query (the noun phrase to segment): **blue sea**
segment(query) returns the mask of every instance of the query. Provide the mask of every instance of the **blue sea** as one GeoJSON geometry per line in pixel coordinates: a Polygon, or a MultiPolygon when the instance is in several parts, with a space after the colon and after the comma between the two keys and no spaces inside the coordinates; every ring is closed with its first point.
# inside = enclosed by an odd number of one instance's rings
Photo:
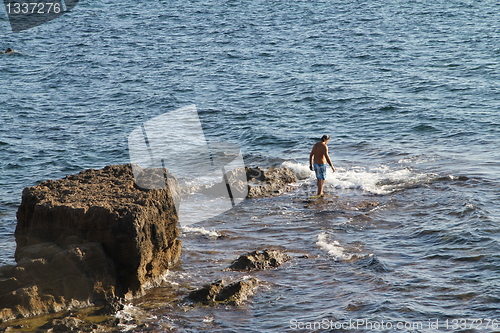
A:
{"type": "Polygon", "coordinates": [[[100,1],[82,0],[72,11],[46,24],[13,34],[5,12],[0,11],[0,49],[13,48],[16,52],[0,56],[0,264],[14,264],[16,214],[23,188],[88,169],[130,162],[127,138],[134,129],[153,118],[186,105],[196,105],[206,138],[240,145],[246,166],[288,166],[298,175],[294,191],[272,198],[248,199],[223,214],[181,228],[183,245],[182,261],[165,278],[165,287],[152,291],[150,298],[132,303],[123,316],[137,316],[147,326],[123,326],[123,331],[247,332],[500,332],[500,2],[489,0],[383,1],[245,0],[100,1]],[[181,299],[190,290],[220,279],[238,279],[250,274],[262,283],[244,306],[194,307],[181,299]],[[317,202],[307,199],[315,189],[315,177],[307,168],[310,150],[323,134],[330,134],[329,150],[337,172],[328,174],[326,190],[331,199],[317,202]],[[246,252],[276,247],[294,258],[278,269],[247,273],[223,272],[233,259],[246,252]]]}

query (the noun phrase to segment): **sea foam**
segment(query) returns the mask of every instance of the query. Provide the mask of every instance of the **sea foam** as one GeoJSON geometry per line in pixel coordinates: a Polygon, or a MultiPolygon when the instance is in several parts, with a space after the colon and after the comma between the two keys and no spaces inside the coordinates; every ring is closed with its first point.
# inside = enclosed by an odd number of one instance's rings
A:
{"type": "Polygon", "coordinates": [[[326,252],[336,260],[349,260],[353,258],[353,254],[345,253],[345,248],[342,247],[338,241],[334,240],[329,240],[329,236],[326,232],[322,232],[317,236],[317,240],[316,245],[326,252]]]}
{"type": "Polygon", "coordinates": [[[221,237],[221,234],[214,230],[211,231],[206,229],[202,227],[197,227],[181,226],[181,230],[185,233],[196,233],[200,234],[204,236],[215,238],[221,237]]]}
{"type": "MultiPolygon", "coordinates": [[[[409,168],[397,169],[393,169],[387,166],[380,166],[369,168],[353,166],[348,168],[344,167],[336,167],[336,172],[332,172],[328,167],[327,172],[326,187],[330,186],[337,189],[352,190],[360,190],[375,194],[389,194],[395,191],[422,183],[428,182],[436,177],[436,175],[415,172],[409,168]]],[[[309,170],[309,166],[299,163],[290,162],[286,161],[281,165],[291,169],[297,176],[297,178],[304,180],[314,180],[315,176],[314,172],[309,170]]]]}

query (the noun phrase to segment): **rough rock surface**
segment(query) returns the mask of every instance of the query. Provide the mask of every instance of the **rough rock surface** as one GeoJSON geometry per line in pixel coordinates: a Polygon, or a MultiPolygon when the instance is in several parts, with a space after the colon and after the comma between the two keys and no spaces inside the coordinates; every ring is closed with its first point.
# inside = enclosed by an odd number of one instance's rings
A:
{"type": "MultiPolygon", "coordinates": [[[[97,299],[117,296],[129,298],[141,295],[145,289],[158,283],[167,271],[180,257],[181,243],[178,239],[177,218],[173,199],[180,190],[172,185],[174,177],[169,176],[169,188],[146,190],[136,186],[131,165],[114,165],[98,170],[91,169],[55,181],[50,180],[24,190],[21,203],[17,214],[18,222],[15,234],[17,245],[15,257],[18,265],[0,268],[0,320],[20,316],[26,316],[85,305],[97,299]]],[[[157,176],[158,172],[149,172],[145,170],[142,175],[145,180],[150,175],[157,176]]],[[[166,175],[166,169],[160,173],[166,175]]]]}
{"type": "Polygon", "coordinates": [[[289,191],[293,189],[289,184],[297,181],[297,177],[291,169],[285,167],[277,168],[271,168],[264,170],[259,167],[255,168],[247,168],[246,169],[248,185],[249,185],[247,197],[251,198],[258,197],[266,197],[278,195],[289,191]]]}
{"type": "MultiPolygon", "coordinates": [[[[215,196],[227,196],[230,190],[232,198],[245,198],[266,197],[278,195],[289,191],[293,189],[289,184],[297,181],[296,176],[292,170],[287,167],[263,169],[259,167],[253,168],[245,167],[245,169],[238,168],[228,172],[223,176],[223,180],[215,185],[200,189],[202,193],[215,196]]],[[[199,189],[189,188],[185,192],[196,191],[199,189]]]]}
{"type": "Polygon", "coordinates": [[[235,305],[239,305],[246,301],[249,296],[253,295],[255,289],[258,285],[258,281],[255,277],[246,279],[230,283],[225,285],[223,281],[221,280],[205,286],[199,289],[190,292],[187,298],[195,302],[201,303],[205,305],[216,305],[220,304],[235,305]]]}
{"type": "Polygon", "coordinates": [[[73,317],[66,317],[62,318],[57,318],[53,319],[48,323],[42,326],[41,328],[44,329],[48,329],[53,332],[71,332],[75,330],[83,321],[77,318],[73,317]]]}
{"type": "Polygon", "coordinates": [[[227,270],[231,270],[248,271],[254,270],[269,269],[278,267],[285,262],[291,259],[287,254],[277,250],[269,250],[267,249],[261,252],[255,251],[242,255],[237,259],[233,262],[227,270]]]}
{"type": "Polygon", "coordinates": [[[201,189],[202,193],[215,196],[227,196],[229,192],[233,198],[245,198],[248,193],[248,187],[246,181],[247,176],[245,170],[242,168],[237,168],[224,174],[222,181],[206,188],[201,189]]]}
{"type": "Polygon", "coordinates": [[[95,242],[69,246],[65,249],[59,247],[53,243],[43,243],[24,247],[18,254],[19,260],[17,266],[4,266],[0,271],[0,319],[11,319],[19,316],[24,317],[51,312],[55,312],[74,307],[88,306],[93,299],[104,299],[113,295],[116,283],[113,263],[105,254],[100,244],[95,242]]]}

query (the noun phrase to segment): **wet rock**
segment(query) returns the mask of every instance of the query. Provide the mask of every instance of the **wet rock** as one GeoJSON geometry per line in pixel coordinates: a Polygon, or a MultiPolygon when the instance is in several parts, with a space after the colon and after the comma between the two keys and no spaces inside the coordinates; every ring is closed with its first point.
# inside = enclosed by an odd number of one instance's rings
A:
{"type": "Polygon", "coordinates": [[[227,270],[249,271],[254,270],[269,269],[278,267],[285,262],[290,260],[292,258],[288,255],[278,250],[269,250],[267,249],[261,252],[255,251],[242,255],[231,264],[227,270]]]}
{"type": "Polygon", "coordinates": [[[91,305],[92,299],[105,298],[113,295],[116,282],[113,263],[103,251],[101,244],[94,242],[73,246],[64,250],[53,243],[37,244],[25,247],[20,251],[18,264],[8,278],[0,279],[0,303],[3,309],[0,310],[0,319],[12,319],[15,315],[24,317],[46,313],[60,311],[68,307],[79,307],[91,305]]]}
{"type": "Polygon", "coordinates": [[[223,287],[223,280],[218,281],[207,285],[199,289],[193,291],[189,293],[188,298],[193,301],[198,302],[205,304],[213,303],[223,287]]]}
{"type": "Polygon", "coordinates": [[[278,195],[294,189],[289,184],[298,181],[293,171],[285,167],[277,168],[261,169],[260,167],[254,168],[247,168],[238,168],[224,174],[222,181],[212,186],[200,189],[202,193],[215,196],[227,196],[229,192],[233,198],[245,198],[266,197],[278,195]]]}
{"type": "Polygon", "coordinates": [[[46,329],[52,332],[74,332],[79,326],[79,325],[83,323],[83,321],[77,318],[73,317],[65,317],[63,318],[56,318],[41,326],[42,329],[46,329]]]}
{"type": "MultiPolygon", "coordinates": [[[[113,297],[99,302],[97,303],[103,303],[101,308],[93,313],[93,315],[97,316],[108,315],[112,315],[124,309],[125,306],[124,299],[117,297],[113,297]]],[[[98,304],[96,305],[100,305],[102,304],[98,304]]]]}
{"type": "Polygon", "coordinates": [[[248,187],[246,181],[246,174],[244,168],[237,168],[224,174],[221,182],[217,183],[212,186],[208,186],[200,189],[201,193],[218,197],[222,196],[226,197],[228,195],[233,198],[245,198],[248,193],[248,187]]]}
{"type": "Polygon", "coordinates": [[[379,202],[369,201],[364,201],[355,205],[353,209],[356,210],[365,212],[373,209],[380,205],[379,202]]]}
{"type": "Polygon", "coordinates": [[[258,197],[268,197],[282,194],[293,189],[294,188],[288,185],[297,181],[296,175],[294,173],[291,169],[285,167],[264,169],[258,168],[246,168],[247,180],[249,185],[247,197],[251,198],[258,197]]]}
{"type": "MultiPolygon", "coordinates": [[[[4,320],[57,311],[68,308],[85,306],[97,300],[118,297],[130,298],[142,295],[145,289],[160,283],[168,268],[177,262],[180,256],[181,244],[178,239],[177,218],[174,201],[179,189],[175,179],[169,175],[168,187],[154,189],[144,189],[136,185],[131,165],[114,165],[98,170],[89,169],[56,181],[50,180],[24,190],[21,203],[17,214],[18,222],[15,234],[17,245],[15,257],[18,265],[0,269],[0,320],[4,320]]],[[[157,182],[158,172],[142,172],[135,166],[134,171],[143,174],[143,183],[157,182]]],[[[168,175],[167,170],[161,170],[161,175],[168,175]]]]}
{"type": "Polygon", "coordinates": [[[253,295],[255,289],[258,285],[258,281],[255,277],[234,282],[224,285],[224,282],[221,280],[205,286],[197,290],[192,291],[187,298],[193,301],[206,305],[215,305],[219,304],[236,305],[240,305],[247,300],[249,296],[253,295]]]}

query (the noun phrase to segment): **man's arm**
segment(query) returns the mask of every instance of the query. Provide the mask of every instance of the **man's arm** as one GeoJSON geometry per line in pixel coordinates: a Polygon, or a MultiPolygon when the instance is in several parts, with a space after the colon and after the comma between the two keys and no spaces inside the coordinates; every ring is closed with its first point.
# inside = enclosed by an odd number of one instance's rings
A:
{"type": "Polygon", "coordinates": [[[333,165],[329,156],[328,149],[328,147],[326,147],[326,150],[325,155],[327,163],[331,166],[333,172],[337,171],[336,170],[333,165]]]}
{"type": "Polygon", "coordinates": [[[313,147],[310,154],[309,161],[310,166],[309,167],[311,171],[314,171],[313,164],[313,159],[315,150],[315,146],[313,146],[313,147]]]}

